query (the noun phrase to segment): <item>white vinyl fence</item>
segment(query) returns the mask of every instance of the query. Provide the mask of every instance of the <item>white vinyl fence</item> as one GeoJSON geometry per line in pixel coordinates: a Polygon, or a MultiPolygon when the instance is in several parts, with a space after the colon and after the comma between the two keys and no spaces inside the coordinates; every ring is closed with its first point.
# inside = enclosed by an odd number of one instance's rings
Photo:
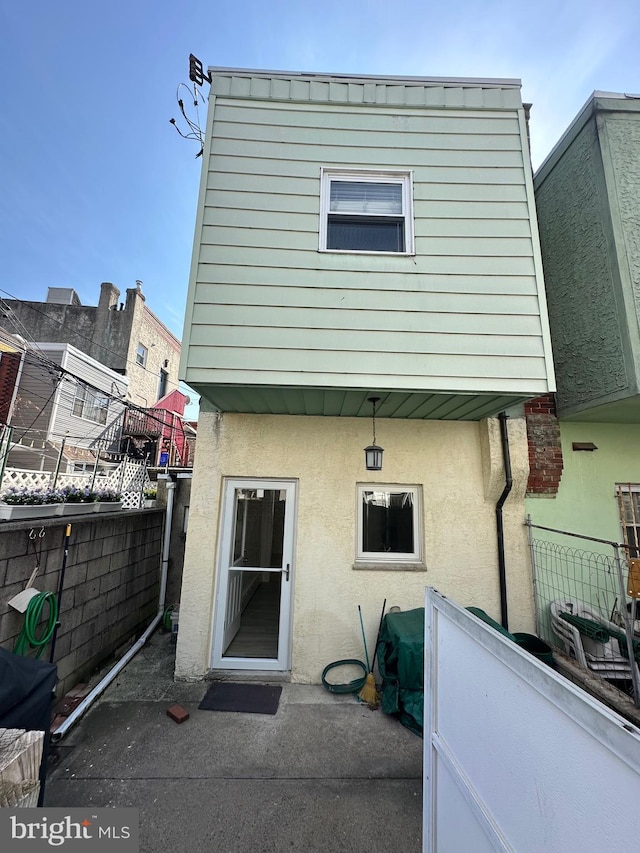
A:
{"type": "Polygon", "coordinates": [[[471,614],[432,589],[427,589],[425,617],[424,810],[423,850],[432,853],[511,851],[515,853],[601,853],[606,850],[627,853],[640,850],[640,731],[471,614]]]}

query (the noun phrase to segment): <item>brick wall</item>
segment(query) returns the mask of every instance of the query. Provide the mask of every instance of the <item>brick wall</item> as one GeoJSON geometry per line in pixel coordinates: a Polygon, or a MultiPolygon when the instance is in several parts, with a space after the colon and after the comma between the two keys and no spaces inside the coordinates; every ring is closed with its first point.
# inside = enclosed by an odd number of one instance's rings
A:
{"type": "Polygon", "coordinates": [[[527,487],[527,496],[553,497],[557,494],[562,474],[563,464],[560,429],[556,411],[555,395],[551,394],[533,399],[525,404],[530,471],[527,487]]]}
{"type": "MultiPolygon", "coordinates": [[[[86,679],[97,666],[145,629],[157,611],[158,602],[164,510],[138,512],[130,510],[70,519],[71,531],[54,662],[58,665],[58,694],[62,695],[78,682],[86,679]]],[[[56,592],[62,564],[66,519],[44,519],[15,522],[0,522],[0,645],[11,651],[23,624],[23,615],[8,606],[7,602],[24,587],[35,566],[39,564],[40,570],[34,584],[38,590],[56,592]],[[29,539],[29,531],[35,531],[36,539],[29,539]]],[[[47,646],[41,658],[48,661],[50,646],[47,646]]]]}

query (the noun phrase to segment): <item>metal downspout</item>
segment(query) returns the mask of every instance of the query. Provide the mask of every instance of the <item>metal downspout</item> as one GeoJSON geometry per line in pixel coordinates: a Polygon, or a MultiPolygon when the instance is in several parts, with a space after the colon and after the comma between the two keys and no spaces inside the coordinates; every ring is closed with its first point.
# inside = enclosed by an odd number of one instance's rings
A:
{"type": "Polygon", "coordinates": [[[162,557],[158,611],[155,617],[139,639],[109,671],[51,736],[51,741],[56,742],[63,738],[69,730],[110,684],[144,645],[162,619],[164,614],[168,567],[170,538],[175,490],[176,483],[168,479],[166,483],[167,493],[167,503],[162,557]]]}
{"type": "Polygon", "coordinates": [[[496,514],[499,576],[501,615],[501,624],[504,629],[508,630],[507,592],[506,583],[506,568],[504,538],[503,507],[512,488],[513,484],[507,423],[509,417],[504,411],[499,414],[501,441],[502,447],[505,478],[505,486],[496,505],[496,514]]]}

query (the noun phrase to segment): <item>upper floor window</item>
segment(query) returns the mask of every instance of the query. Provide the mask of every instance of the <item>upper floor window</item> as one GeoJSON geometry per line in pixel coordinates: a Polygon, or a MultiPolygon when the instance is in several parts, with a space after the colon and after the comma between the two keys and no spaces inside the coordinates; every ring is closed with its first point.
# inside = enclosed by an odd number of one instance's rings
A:
{"type": "Polygon", "coordinates": [[[321,186],[320,251],[371,252],[402,254],[414,254],[411,172],[355,171],[341,171],[322,169],[321,186]]]}
{"type": "Polygon", "coordinates": [[[73,404],[72,413],[74,416],[90,420],[100,424],[106,424],[109,405],[109,398],[90,388],[84,385],[77,385],[76,392],[73,404]]]}
{"type": "Polygon", "coordinates": [[[137,348],[136,355],[136,363],[144,367],[146,366],[147,360],[148,351],[146,347],[141,343],[139,343],[137,348]]]}

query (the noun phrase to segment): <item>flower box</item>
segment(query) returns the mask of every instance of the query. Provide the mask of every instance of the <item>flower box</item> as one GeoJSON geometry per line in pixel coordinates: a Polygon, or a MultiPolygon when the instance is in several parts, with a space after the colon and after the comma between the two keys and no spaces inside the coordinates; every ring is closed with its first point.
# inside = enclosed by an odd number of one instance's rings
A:
{"type": "Polygon", "coordinates": [[[156,506],[156,501],[157,500],[153,499],[144,498],[143,501],[143,508],[152,508],[156,506]]]}
{"type": "Polygon", "coordinates": [[[121,510],[123,505],[122,501],[98,501],[93,503],[94,512],[109,512],[114,511],[121,510]]]}
{"type": "Polygon", "coordinates": [[[61,505],[62,509],[60,514],[65,516],[72,515],[77,515],[93,513],[95,504],[94,502],[68,502],[61,505]]]}
{"type": "Polygon", "coordinates": [[[64,504],[7,504],[0,501],[0,520],[17,520],[33,518],[37,518],[52,517],[59,514],[59,508],[64,504]]]}

